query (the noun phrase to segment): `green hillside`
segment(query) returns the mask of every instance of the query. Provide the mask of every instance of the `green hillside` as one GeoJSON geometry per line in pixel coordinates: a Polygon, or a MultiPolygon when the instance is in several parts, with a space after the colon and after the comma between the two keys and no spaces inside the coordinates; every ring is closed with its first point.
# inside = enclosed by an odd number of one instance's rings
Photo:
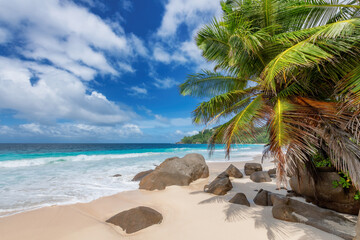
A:
{"type": "MultiPolygon", "coordinates": [[[[212,134],[213,130],[214,129],[207,129],[202,132],[199,133],[192,136],[185,136],[182,140],[181,138],[181,143],[188,144],[207,144],[212,134]]],[[[262,128],[261,127],[260,132],[256,138],[256,139],[245,142],[243,143],[250,143],[248,144],[257,143],[267,143],[268,141],[268,135],[267,130],[266,128],[262,128]]]]}

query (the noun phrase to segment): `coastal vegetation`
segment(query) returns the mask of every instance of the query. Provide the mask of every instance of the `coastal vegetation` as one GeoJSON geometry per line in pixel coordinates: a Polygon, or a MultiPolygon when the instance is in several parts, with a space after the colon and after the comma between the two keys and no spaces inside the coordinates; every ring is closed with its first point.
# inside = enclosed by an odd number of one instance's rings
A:
{"type": "Polygon", "coordinates": [[[223,16],[200,29],[196,37],[196,42],[204,58],[215,66],[213,71],[205,70],[203,72],[190,75],[180,87],[181,94],[205,99],[193,112],[193,123],[209,125],[216,123],[221,119],[226,122],[213,131],[208,143],[212,147],[219,142],[224,143],[228,157],[231,151],[232,144],[256,138],[261,128],[267,126],[269,135],[269,140],[264,153],[276,159],[278,186],[286,185],[286,176],[288,171],[293,172],[304,165],[309,172],[317,171],[312,157],[320,152],[323,158],[330,160],[331,164],[351,178],[351,182],[358,188],[360,183],[360,118],[360,60],[359,56],[360,38],[360,1],[319,0],[228,0],[221,2],[223,16]]]}
{"type": "MultiPolygon", "coordinates": [[[[186,136],[181,139],[181,143],[188,144],[207,144],[212,136],[216,128],[211,128],[213,129],[206,129],[203,131],[191,136],[186,136]]],[[[249,139],[248,138],[246,142],[236,142],[236,141],[233,143],[252,144],[259,143],[264,144],[268,143],[268,134],[267,129],[264,127],[259,130],[259,134],[256,135],[255,138],[249,139]]],[[[215,143],[221,144],[221,140],[219,140],[215,143]]]]}

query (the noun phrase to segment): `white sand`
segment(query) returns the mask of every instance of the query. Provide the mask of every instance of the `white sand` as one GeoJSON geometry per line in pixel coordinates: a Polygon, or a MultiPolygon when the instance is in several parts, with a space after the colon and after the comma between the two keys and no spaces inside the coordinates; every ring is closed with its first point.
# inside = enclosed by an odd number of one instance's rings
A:
{"type": "MultiPolygon", "coordinates": [[[[34,239],[54,240],[62,239],[105,240],[110,239],[153,240],[190,240],[251,239],[287,239],[312,240],[317,239],[336,240],[340,238],[303,224],[280,221],[273,218],[271,212],[271,207],[264,207],[255,205],[252,200],[256,194],[254,190],[262,188],[275,192],[286,194],[285,190],[276,191],[275,182],[267,183],[254,183],[246,176],[241,179],[231,179],[234,187],[226,196],[217,196],[202,192],[203,186],[216,177],[216,175],[225,170],[230,162],[223,163],[208,163],[210,170],[210,178],[197,180],[188,187],[172,186],[160,191],[151,191],[139,190],[123,192],[109,197],[101,198],[90,203],[48,207],[3,218],[0,218],[0,239],[4,240],[17,239],[15,240],[34,239]],[[138,206],[147,206],[153,208],[162,213],[164,219],[161,224],[152,226],[133,234],[126,234],[118,227],[105,223],[105,220],[120,212],[138,206]],[[229,199],[238,192],[245,193],[252,207],[250,207],[227,203],[229,199]]],[[[244,163],[236,162],[232,164],[243,170],[244,163]]],[[[272,163],[264,163],[264,169],[272,168],[272,163]]],[[[259,162],[259,157],[255,161],[259,162]]]]}

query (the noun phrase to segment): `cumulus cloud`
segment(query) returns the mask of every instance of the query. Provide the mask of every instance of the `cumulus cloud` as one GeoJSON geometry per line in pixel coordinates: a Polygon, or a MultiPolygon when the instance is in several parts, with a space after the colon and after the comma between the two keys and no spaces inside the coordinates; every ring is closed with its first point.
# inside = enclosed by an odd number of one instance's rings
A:
{"type": "Polygon", "coordinates": [[[7,109],[12,109],[17,111],[17,117],[32,121],[43,122],[55,121],[59,119],[65,119],[96,123],[117,123],[127,121],[136,116],[136,114],[125,107],[122,108],[113,102],[109,101],[103,94],[95,91],[90,91],[80,79],[66,71],[51,66],[38,64],[37,63],[2,57],[0,57],[0,83],[2,87],[0,89],[0,108],[7,109]],[[36,73],[37,81],[33,83],[30,80],[36,73]]]}
{"type": "MultiPolygon", "coordinates": [[[[10,37],[21,45],[13,49],[12,57],[0,57],[0,108],[16,110],[16,117],[38,122],[54,122],[58,120],[78,121],[99,124],[105,123],[110,124],[122,123],[131,119],[137,115],[127,107],[109,100],[102,94],[90,88],[86,82],[94,79],[98,74],[116,76],[125,72],[131,73],[135,72],[129,61],[135,56],[144,56],[148,53],[141,39],[133,34],[126,35],[120,25],[115,28],[116,23],[102,19],[85,8],[70,1],[50,0],[43,1],[39,0],[28,1],[16,0],[11,1],[0,0],[0,44],[8,44],[10,37]],[[118,61],[112,61],[115,57],[118,61]]],[[[85,3],[90,6],[98,6],[98,1],[92,0],[86,0],[85,3]]]]}
{"type": "MultiPolygon", "coordinates": [[[[21,46],[19,53],[27,58],[37,61],[41,61],[45,60],[86,80],[90,80],[99,72],[105,74],[118,74],[120,69],[116,69],[108,62],[107,57],[113,55],[117,57],[128,56],[133,52],[137,52],[137,48],[132,48],[132,41],[141,46],[141,40],[132,34],[127,37],[123,32],[123,30],[115,32],[108,23],[86,9],[75,4],[69,1],[49,0],[45,1],[38,0],[30,1],[25,1],[18,0],[10,1],[2,0],[0,3],[0,22],[11,28],[12,31],[17,31],[17,40],[23,42],[25,46],[21,46]]],[[[144,49],[139,48],[141,52],[138,54],[143,54],[144,49]]]]}
{"type": "Polygon", "coordinates": [[[177,31],[181,24],[185,24],[188,27],[192,29],[196,28],[200,24],[216,15],[220,15],[220,1],[212,0],[169,0],[165,6],[165,13],[162,19],[161,25],[157,32],[160,37],[170,37],[174,35],[177,31]]]}
{"type": "Polygon", "coordinates": [[[158,43],[153,50],[153,56],[156,61],[166,64],[174,63],[181,64],[191,64],[198,70],[205,67],[209,67],[202,58],[201,52],[197,47],[194,41],[194,38],[197,32],[203,24],[208,23],[212,18],[220,16],[221,12],[220,1],[212,0],[199,0],[195,1],[191,0],[168,0],[165,5],[165,12],[163,16],[161,24],[157,31],[156,35],[162,44],[158,43]],[[178,33],[181,26],[185,26],[187,31],[188,37],[186,40],[179,41],[178,33]]]}

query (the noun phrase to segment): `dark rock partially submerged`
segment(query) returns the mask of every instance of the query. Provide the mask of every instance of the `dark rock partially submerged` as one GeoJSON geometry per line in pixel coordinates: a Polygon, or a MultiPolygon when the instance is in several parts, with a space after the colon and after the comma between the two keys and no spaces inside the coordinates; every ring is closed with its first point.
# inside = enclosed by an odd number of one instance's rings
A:
{"type": "Polygon", "coordinates": [[[271,198],[273,205],[272,213],[274,218],[287,221],[293,222],[297,222],[312,226],[321,230],[348,240],[352,240],[355,235],[355,226],[356,222],[348,219],[342,215],[330,210],[324,209],[289,198],[280,195],[272,194],[271,198]]]}
{"type": "Polygon", "coordinates": [[[161,214],[155,210],[148,207],[140,206],[120,213],[110,218],[106,222],[119,226],[128,234],[133,233],[148,227],[155,224],[159,224],[162,222],[163,218],[161,214]]]}
{"type": "Polygon", "coordinates": [[[262,167],[261,164],[257,163],[246,163],[244,167],[245,175],[249,176],[253,173],[258,171],[262,171],[262,167]]]}
{"type": "Polygon", "coordinates": [[[299,168],[299,174],[292,176],[289,182],[292,189],[295,193],[304,196],[308,202],[311,202],[318,206],[334,210],[338,212],[351,214],[356,215],[358,214],[360,207],[360,201],[354,199],[357,190],[351,185],[349,189],[345,189],[340,186],[334,188],[333,181],[339,181],[340,177],[337,172],[333,172],[331,168],[323,168],[318,172],[319,176],[318,180],[315,184],[309,174],[303,170],[299,168]]]}
{"type": "Polygon", "coordinates": [[[224,195],[233,188],[232,184],[229,178],[229,175],[225,172],[223,172],[214,179],[209,185],[205,185],[204,190],[205,192],[210,193],[217,195],[224,195]]]}
{"type": "Polygon", "coordinates": [[[239,169],[237,168],[232,164],[224,171],[230,176],[228,177],[241,178],[243,177],[243,175],[239,169]]]}
{"type": "Polygon", "coordinates": [[[195,154],[188,154],[182,158],[175,157],[167,159],[157,167],[150,173],[141,179],[139,186],[140,189],[153,190],[157,189],[162,190],[166,188],[166,186],[175,185],[184,186],[188,185],[192,182],[200,178],[205,178],[209,176],[209,170],[204,158],[202,155],[193,153],[195,154]]]}
{"type": "Polygon", "coordinates": [[[123,175],[119,174],[116,174],[111,177],[121,177],[123,175]]]}
{"type": "Polygon", "coordinates": [[[143,171],[136,174],[132,180],[133,181],[141,181],[142,177],[143,178],[150,173],[154,171],[155,170],[150,169],[152,170],[143,171]]]}
{"type": "Polygon", "coordinates": [[[229,200],[230,203],[238,204],[243,205],[250,207],[250,204],[245,194],[243,193],[237,193],[234,197],[229,200]]]}
{"type": "Polygon", "coordinates": [[[255,172],[250,175],[250,179],[255,182],[259,183],[264,182],[270,182],[272,181],[269,174],[267,173],[269,172],[262,171],[258,171],[256,172],[255,172]]]}

